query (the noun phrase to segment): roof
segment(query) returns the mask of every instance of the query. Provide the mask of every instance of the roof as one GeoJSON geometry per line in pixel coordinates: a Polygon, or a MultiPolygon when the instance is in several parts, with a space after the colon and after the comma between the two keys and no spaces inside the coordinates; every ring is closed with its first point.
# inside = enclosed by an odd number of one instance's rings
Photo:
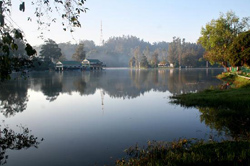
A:
{"type": "Polygon", "coordinates": [[[102,62],[97,59],[85,59],[88,60],[90,62],[91,62],[99,63],[102,62]]]}
{"type": "Polygon", "coordinates": [[[75,61],[62,61],[60,62],[64,65],[81,65],[81,62],[75,61]]]}
{"type": "Polygon", "coordinates": [[[60,65],[61,65],[63,64],[59,61],[55,64],[60,65]]]}

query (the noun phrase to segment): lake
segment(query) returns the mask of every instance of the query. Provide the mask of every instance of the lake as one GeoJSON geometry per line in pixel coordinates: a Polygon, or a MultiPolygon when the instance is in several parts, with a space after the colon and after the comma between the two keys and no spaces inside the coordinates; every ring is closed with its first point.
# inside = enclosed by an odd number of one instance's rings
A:
{"type": "Polygon", "coordinates": [[[107,69],[100,71],[90,71],[40,72],[29,73],[28,79],[19,79],[0,84],[0,92],[1,130],[7,126],[16,133],[20,133],[21,129],[17,125],[27,127],[40,143],[37,148],[33,147],[16,150],[6,149],[5,156],[7,155],[7,166],[25,165],[26,166],[38,166],[51,165],[55,166],[94,165],[113,165],[117,159],[127,155],[124,152],[125,149],[138,143],[141,146],[146,145],[148,140],[166,141],[170,141],[181,138],[199,138],[208,139],[209,137],[218,135],[218,131],[212,128],[201,119],[201,112],[196,108],[186,108],[176,105],[170,103],[170,96],[183,93],[200,91],[211,86],[216,86],[223,83],[214,76],[221,73],[224,69],[175,69],[143,70],[119,69],[107,69]]]}

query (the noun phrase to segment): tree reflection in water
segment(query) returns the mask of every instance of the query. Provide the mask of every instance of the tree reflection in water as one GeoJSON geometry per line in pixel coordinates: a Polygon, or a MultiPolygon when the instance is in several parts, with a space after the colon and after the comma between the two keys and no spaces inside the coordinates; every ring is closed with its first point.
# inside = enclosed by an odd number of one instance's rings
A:
{"type": "Polygon", "coordinates": [[[99,89],[101,89],[112,98],[132,99],[138,97],[151,90],[156,91],[164,92],[168,91],[173,94],[177,94],[198,91],[207,88],[211,85],[218,85],[221,81],[211,78],[221,72],[221,70],[202,70],[204,69],[197,70],[185,69],[181,70],[171,69],[161,69],[157,70],[153,69],[151,70],[113,70],[89,72],[54,72],[30,73],[30,77],[26,80],[19,80],[9,81],[0,85],[0,112],[6,117],[14,116],[16,113],[24,111],[26,109],[29,98],[28,93],[28,89],[35,91],[41,91],[49,102],[55,101],[60,95],[66,93],[71,95],[73,92],[77,92],[81,95],[92,95],[99,89]]]}
{"type": "MultiPolygon", "coordinates": [[[[13,150],[18,150],[27,149],[31,147],[39,148],[38,147],[39,143],[38,138],[31,134],[29,129],[22,126],[20,126],[18,127],[22,130],[21,131],[20,133],[17,133],[11,129],[7,126],[3,126],[5,127],[0,131],[0,165],[6,164],[7,162],[8,156],[6,153],[6,152],[8,149],[13,150]]],[[[43,141],[43,139],[40,140],[43,141]]]]}
{"type": "Polygon", "coordinates": [[[28,88],[28,83],[23,80],[15,80],[15,82],[5,82],[0,84],[0,112],[6,117],[14,116],[16,113],[21,112],[25,110],[27,106],[28,98],[27,94],[28,88]]]}
{"type": "MultiPolygon", "coordinates": [[[[215,73],[204,71],[206,70],[177,70],[173,69],[169,70],[112,70],[88,72],[53,72],[31,73],[29,78],[26,80],[17,80],[0,85],[0,112],[6,117],[14,116],[17,113],[23,112],[26,109],[29,98],[28,93],[30,91],[42,92],[46,99],[53,102],[62,94],[67,94],[71,95],[74,91],[82,95],[91,95],[96,93],[96,91],[101,89],[102,93],[112,98],[122,98],[131,99],[139,97],[145,93],[150,91],[169,92],[173,94],[177,94],[187,92],[191,92],[204,89],[212,85],[217,85],[221,81],[210,78],[222,72],[221,70],[215,71],[215,73]]],[[[6,153],[7,149],[17,150],[26,149],[30,147],[36,147],[39,143],[36,137],[30,134],[28,129],[22,128],[22,133],[16,133],[12,130],[6,127],[1,129],[0,146],[1,151],[0,154],[0,164],[6,163],[8,156],[6,153]]]]}
{"type": "Polygon", "coordinates": [[[226,109],[210,108],[207,107],[203,108],[198,108],[201,113],[200,118],[201,122],[203,122],[208,126],[211,128],[221,132],[225,132],[225,134],[235,140],[249,140],[250,138],[250,112],[246,110],[238,110],[226,109]]]}

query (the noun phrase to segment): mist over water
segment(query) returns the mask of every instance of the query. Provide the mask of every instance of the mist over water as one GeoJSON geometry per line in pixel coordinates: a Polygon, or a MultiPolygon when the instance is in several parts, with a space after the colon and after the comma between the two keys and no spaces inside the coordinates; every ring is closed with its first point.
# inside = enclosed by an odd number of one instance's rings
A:
{"type": "Polygon", "coordinates": [[[101,71],[91,71],[85,72],[77,71],[55,72],[38,72],[30,73],[27,80],[21,79],[9,82],[0,86],[1,119],[12,128],[15,129],[15,126],[21,124],[29,128],[36,137],[45,139],[39,145],[38,149],[34,148],[18,151],[10,150],[6,151],[9,156],[6,165],[95,165],[114,164],[115,160],[125,155],[123,150],[137,143],[144,146],[148,140],[155,140],[170,141],[180,138],[208,138],[211,134],[216,135],[217,131],[212,129],[199,119],[201,114],[197,108],[184,108],[180,106],[169,104],[170,96],[174,94],[193,92],[208,88],[212,85],[216,86],[222,82],[214,77],[223,71],[219,69],[183,69],[181,70],[173,69],[132,70],[123,68],[119,70],[115,69],[109,69],[101,71]]]}

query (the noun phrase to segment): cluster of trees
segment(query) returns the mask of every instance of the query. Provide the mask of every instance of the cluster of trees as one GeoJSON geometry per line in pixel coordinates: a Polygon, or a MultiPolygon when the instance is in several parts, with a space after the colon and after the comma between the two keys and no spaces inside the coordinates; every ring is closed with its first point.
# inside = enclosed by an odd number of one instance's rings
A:
{"type": "MultiPolygon", "coordinates": [[[[24,72],[26,68],[31,68],[33,65],[33,60],[36,59],[36,50],[28,43],[23,34],[24,32],[17,28],[15,21],[10,17],[12,10],[12,0],[1,0],[0,3],[0,77],[1,81],[12,78],[10,76],[13,71],[20,71],[24,72]]],[[[76,0],[72,1],[64,0],[61,1],[57,0],[47,1],[49,0],[40,0],[35,3],[29,2],[35,7],[31,9],[27,9],[24,1],[19,2],[19,9],[20,14],[29,10],[34,9],[34,15],[27,18],[30,21],[35,20],[38,25],[38,30],[42,30],[43,28],[48,27],[52,24],[57,22],[59,20],[54,17],[54,12],[61,14],[61,21],[63,30],[73,32],[74,27],[81,27],[81,24],[79,20],[80,14],[86,12],[87,8],[85,8],[85,0],[76,0]]]]}
{"type": "MultiPolygon", "coordinates": [[[[51,39],[47,39],[43,45],[41,45],[39,55],[34,57],[32,63],[33,61],[33,69],[36,70],[46,70],[54,67],[54,63],[55,63],[60,60],[61,61],[67,60],[67,59],[63,53],[62,55],[62,51],[61,49],[57,43],[51,39]]],[[[81,43],[77,45],[75,45],[75,51],[72,55],[71,53],[71,58],[77,61],[81,61],[85,58],[86,54],[84,49],[84,45],[85,44],[81,43]]]]}
{"type": "MultiPolygon", "coordinates": [[[[86,57],[92,59],[98,59],[105,63],[107,66],[112,67],[128,67],[129,65],[129,61],[132,56],[134,56],[134,52],[138,51],[139,48],[141,53],[141,54],[147,50],[151,50],[151,51],[167,49],[168,47],[168,43],[166,42],[160,42],[151,44],[151,43],[143,41],[143,40],[137,37],[133,36],[124,36],[120,37],[111,37],[105,42],[100,46],[95,45],[94,41],[86,40],[81,41],[79,42],[84,44],[84,50],[86,54],[86,57]]],[[[72,55],[77,46],[68,42],[69,43],[60,43],[59,46],[62,50],[62,54],[69,60],[73,59],[72,58],[71,54],[72,55]]],[[[160,53],[159,55],[159,59],[162,59],[160,53]]]]}
{"type": "MultiPolygon", "coordinates": [[[[129,66],[134,67],[157,67],[158,63],[167,64],[173,64],[175,67],[180,66],[185,66],[200,67],[205,66],[205,60],[207,60],[212,64],[218,63],[225,67],[229,65],[234,66],[238,66],[245,65],[250,66],[250,42],[249,17],[241,19],[231,11],[221,15],[219,18],[208,23],[201,31],[201,36],[198,41],[198,44],[185,42],[185,39],[178,38],[174,37],[171,43],[164,42],[152,43],[146,42],[134,36],[111,37],[101,46],[96,46],[93,41],[81,41],[80,44],[62,43],[58,44],[49,38],[40,48],[39,55],[37,55],[37,51],[26,41],[21,30],[14,28],[13,23],[5,21],[5,16],[11,12],[11,0],[6,1],[0,1],[0,80],[10,79],[10,74],[14,71],[23,71],[28,68],[35,67],[35,69],[47,69],[52,66],[52,62],[60,60],[69,60],[73,59],[79,61],[85,58],[98,58],[110,67],[125,67],[129,66]]],[[[88,10],[84,6],[85,0],[69,1],[47,1],[43,0],[33,4],[36,8],[35,15],[39,28],[45,26],[50,26],[50,24],[55,22],[55,18],[49,17],[53,12],[53,6],[56,10],[62,7],[61,13],[63,30],[68,30],[72,32],[74,27],[80,27],[79,14],[88,10]],[[43,15],[44,10],[47,10],[47,15],[43,15]]],[[[20,12],[25,12],[25,2],[21,2],[19,8],[20,12]]],[[[28,20],[32,20],[30,17],[28,20]]]]}
{"type": "Polygon", "coordinates": [[[237,16],[236,16],[234,12],[230,11],[225,14],[221,14],[219,18],[215,20],[214,19],[210,22],[204,27],[202,28],[201,32],[201,36],[198,41],[206,50],[205,57],[211,64],[218,63],[225,67],[232,66],[238,66],[245,65],[250,66],[250,42],[249,35],[250,37],[249,25],[249,21],[250,17],[245,17],[241,19],[237,16]]]}
{"type": "Polygon", "coordinates": [[[174,67],[182,66],[197,67],[201,67],[206,65],[206,61],[203,59],[204,49],[200,44],[193,43],[189,43],[185,42],[185,39],[182,39],[178,37],[173,37],[173,41],[170,43],[166,43],[165,47],[156,48],[155,50],[151,51],[150,51],[149,47],[147,47],[143,50],[141,51],[140,47],[136,47],[133,51],[132,56],[130,59],[129,63],[130,67],[145,67],[143,68],[153,67],[153,68],[158,66],[158,64],[167,65],[173,64],[174,67]]]}
{"type": "Polygon", "coordinates": [[[136,48],[132,50],[132,55],[129,62],[129,66],[132,67],[137,67],[135,68],[141,67],[145,68],[152,67],[157,67],[160,60],[161,61],[166,61],[167,53],[168,42],[167,44],[165,48],[156,48],[152,53],[149,48],[150,47],[147,47],[143,50],[141,51],[140,47],[136,47],[136,48]]]}
{"type": "Polygon", "coordinates": [[[167,59],[169,63],[172,63],[175,67],[180,66],[199,67],[205,66],[206,64],[205,60],[203,59],[204,49],[200,44],[185,42],[185,39],[178,38],[174,37],[172,42],[169,44],[168,55],[167,59]]]}
{"type": "MultiPolygon", "coordinates": [[[[93,59],[98,59],[105,63],[108,67],[142,67],[146,68],[151,67],[157,67],[159,63],[170,65],[168,64],[173,63],[175,67],[179,66],[180,60],[181,60],[183,66],[201,67],[201,66],[205,67],[205,61],[203,57],[204,50],[200,44],[190,43],[186,43],[184,39],[174,37],[173,42],[170,43],[166,42],[160,42],[152,44],[144,41],[137,37],[133,36],[124,36],[120,37],[112,37],[107,40],[102,46],[98,46],[92,41],[86,40],[79,42],[84,45],[85,56],[82,56],[81,61],[85,57],[93,59]]],[[[78,48],[76,44],[72,44],[68,42],[69,43],[62,43],[58,44],[61,49],[62,53],[67,60],[73,60],[74,51],[78,48]]]]}

